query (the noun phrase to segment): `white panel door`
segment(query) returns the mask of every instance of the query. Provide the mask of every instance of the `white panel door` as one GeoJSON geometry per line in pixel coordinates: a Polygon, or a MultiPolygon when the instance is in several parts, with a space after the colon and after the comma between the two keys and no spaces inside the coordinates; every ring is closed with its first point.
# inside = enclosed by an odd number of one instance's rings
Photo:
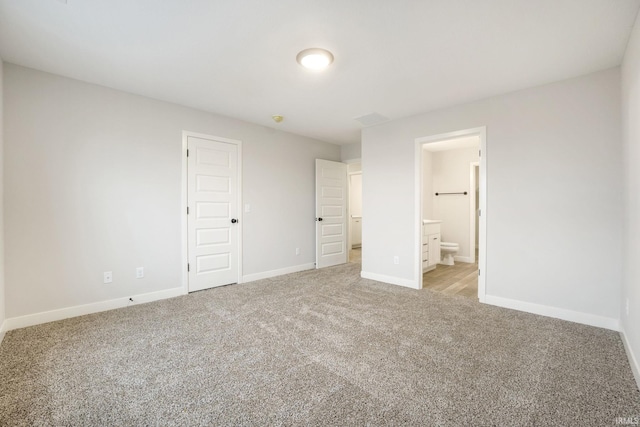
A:
{"type": "Polygon", "coordinates": [[[316,268],[321,268],[346,263],[348,258],[347,249],[347,165],[343,163],[316,159],[316,268]]]}
{"type": "Polygon", "coordinates": [[[188,261],[189,265],[188,280],[189,292],[238,282],[239,275],[238,260],[238,232],[238,148],[236,144],[196,137],[188,136],[188,261]]]}

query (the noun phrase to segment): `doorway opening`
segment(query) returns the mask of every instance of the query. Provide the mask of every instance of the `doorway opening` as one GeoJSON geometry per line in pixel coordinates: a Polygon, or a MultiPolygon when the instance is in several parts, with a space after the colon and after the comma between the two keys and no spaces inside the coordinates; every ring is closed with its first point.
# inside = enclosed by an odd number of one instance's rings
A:
{"type": "Polygon", "coordinates": [[[485,128],[477,128],[416,139],[416,233],[418,264],[417,275],[420,288],[425,288],[444,293],[465,296],[484,302],[486,281],[485,265],[486,231],[486,149],[485,128]]]}
{"type": "Polygon", "coordinates": [[[349,231],[349,262],[354,263],[361,263],[362,255],[362,170],[360,161],[347,164],[348,169],[349,183],[348,193],[349,201],[348,225],[349,231]]]}

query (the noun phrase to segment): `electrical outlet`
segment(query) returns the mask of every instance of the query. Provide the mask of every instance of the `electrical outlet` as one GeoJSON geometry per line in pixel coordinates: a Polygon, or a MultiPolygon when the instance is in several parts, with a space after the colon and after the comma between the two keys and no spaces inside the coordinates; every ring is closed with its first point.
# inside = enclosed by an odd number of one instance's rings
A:
{"type": "Polygon", "coordinates": [[[136,278],[139,279],[144,277],[144,267],[140,267],[136,268],[136,278]]]}
{"type": "Polygon", "coordinates": [[[108,271],[103,273],[104,278],[103,283],[106,284],[112,283],[112,272],[110,271],[108,271]]]}
{"type": "Polygon", "coordinates": [[[249,204],[245,204],[245,210],[243,210],[247,213],[251,212],[251,205],[249,204]]]}
{"type": "Polygon", "coordinates": [[[296,248],[295,250],[295,254],[298,255],[300,255],[300,248],[296,248]]]}
{"type": "Polygon", "coordinates": [[[395,265],[398,265],[399,263],[399,256],[394,256],[393,261],[395,265]]]}

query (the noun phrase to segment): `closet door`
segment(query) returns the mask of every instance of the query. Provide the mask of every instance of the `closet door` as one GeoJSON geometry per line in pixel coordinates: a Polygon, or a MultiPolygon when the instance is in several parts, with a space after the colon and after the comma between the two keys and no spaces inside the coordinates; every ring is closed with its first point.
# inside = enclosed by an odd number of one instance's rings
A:
{"type": "Polygon", "coordinates": [[[188,136],[188,143],[188,278],[188,288],[190,292],[238,282],[239,278],[239,232],[238,209],[238,145],[222,141],[188,136]]]}

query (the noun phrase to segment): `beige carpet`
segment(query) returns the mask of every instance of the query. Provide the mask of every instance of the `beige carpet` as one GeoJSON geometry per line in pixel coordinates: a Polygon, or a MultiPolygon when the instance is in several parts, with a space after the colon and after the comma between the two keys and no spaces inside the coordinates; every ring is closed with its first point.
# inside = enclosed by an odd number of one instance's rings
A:
{"type": "Polygon", "coordinates": [[[0,348],[0,426],[26,425],[81,426],[316,425],[587,426],[615,425],[615,417],[640,416],[640,398],[620,338],[615,332],[488,306],[458,297],[382,284],[359,278],[359,265],[354,263],[318,271],[310,271],[246,284],[214,289],[177,298],[8,332],[0,348]]]}

